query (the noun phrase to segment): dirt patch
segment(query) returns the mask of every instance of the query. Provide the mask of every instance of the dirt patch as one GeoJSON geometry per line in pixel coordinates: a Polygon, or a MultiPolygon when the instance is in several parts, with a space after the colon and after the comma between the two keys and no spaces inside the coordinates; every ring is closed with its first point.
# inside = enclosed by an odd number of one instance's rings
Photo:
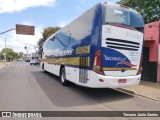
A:
{"type": "Polygon", "coordinates": [[[0,62],[0,68],[3,68],[6,64],[4,62],[0,62]]]}

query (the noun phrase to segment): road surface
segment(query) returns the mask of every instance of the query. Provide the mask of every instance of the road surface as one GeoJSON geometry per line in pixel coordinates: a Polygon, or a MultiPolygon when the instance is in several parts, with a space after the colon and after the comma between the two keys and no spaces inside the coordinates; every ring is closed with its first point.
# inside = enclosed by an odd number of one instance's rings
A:
{"type": "MultiPolygon", "coordinates": [[[[39,66],[35,65],[30,66],[28,63],[21,61],[17,61],[4,68],[0,69],[0,111],[160,111],[160,103],[149,99],[138,96],[133,95],[112,89],[93,89],[81,87],[73,84],[67,87],[62,86],[58,78],[58,77],[48,73],[44,73],[39,66]]],[[[113,117],[109,119],[138,119],[136,118],[113,118],[113,117]]],[[[74,119],[85,119],[89,120],[90,118],[71,118],[74,119]]],[[[55,118],[58,119],[70,119],[68,118],[55,118]]],[[[100,118],[96,118],[92,118],[93,120],[95,119],[99,120],[100,118]]],[[[45,119],[54,119],[52,118],[42,118],[45,119]]],[[[101,118],[102,120],[107,118],[101,118]]],[[[152,119],[151,117],[147,119],[152,119]]]]}

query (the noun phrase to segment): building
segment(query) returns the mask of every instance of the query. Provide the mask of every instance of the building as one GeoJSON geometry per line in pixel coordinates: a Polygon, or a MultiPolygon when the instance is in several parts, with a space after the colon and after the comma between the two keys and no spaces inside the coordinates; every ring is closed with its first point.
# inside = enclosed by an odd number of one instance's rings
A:
{"type": "Polygon", "coordinates": [[[23,56],[23,52],[19,52],[19,55],[22,56],[23,56]]]}
{"type": "Polygon", "coordinates": [[[142,79],[145,80],[151,81],[154,82],[160,82],[160,21],[155,21],[157,22],[153,22],[151,23],[145,24],[144,33],[144,41],[143,58],[143,64],[142,79]]]}

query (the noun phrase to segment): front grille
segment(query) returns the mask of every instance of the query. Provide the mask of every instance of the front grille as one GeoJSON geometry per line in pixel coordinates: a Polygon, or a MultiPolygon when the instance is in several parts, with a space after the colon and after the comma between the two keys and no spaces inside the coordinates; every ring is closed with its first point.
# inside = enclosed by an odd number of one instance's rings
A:
{"type": "Polygon", "coordinates": [[[108,38],[106,39],[107,43],[106,41],[107,47],[116,49],[129,50],[138,51],[139,47],[140,47],[140,43],[126,40],[118,39],[110,38],[108,38]]]}

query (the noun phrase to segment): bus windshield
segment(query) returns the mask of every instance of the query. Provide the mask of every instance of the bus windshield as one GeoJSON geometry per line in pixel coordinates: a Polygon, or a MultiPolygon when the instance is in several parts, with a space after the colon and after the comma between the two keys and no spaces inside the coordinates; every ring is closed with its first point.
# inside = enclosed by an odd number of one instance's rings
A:
{"type": "Polygon", "coordinates": [[[144,24],[143,19],[140,15],[133,11],[122,7],[121,6],[111,5],[107,5],[106,7],[105,5],[104,20],[104,24],[117,24],[125,26],[131,27],[141,32],[143,32],[143,26],[144,24]]]}

